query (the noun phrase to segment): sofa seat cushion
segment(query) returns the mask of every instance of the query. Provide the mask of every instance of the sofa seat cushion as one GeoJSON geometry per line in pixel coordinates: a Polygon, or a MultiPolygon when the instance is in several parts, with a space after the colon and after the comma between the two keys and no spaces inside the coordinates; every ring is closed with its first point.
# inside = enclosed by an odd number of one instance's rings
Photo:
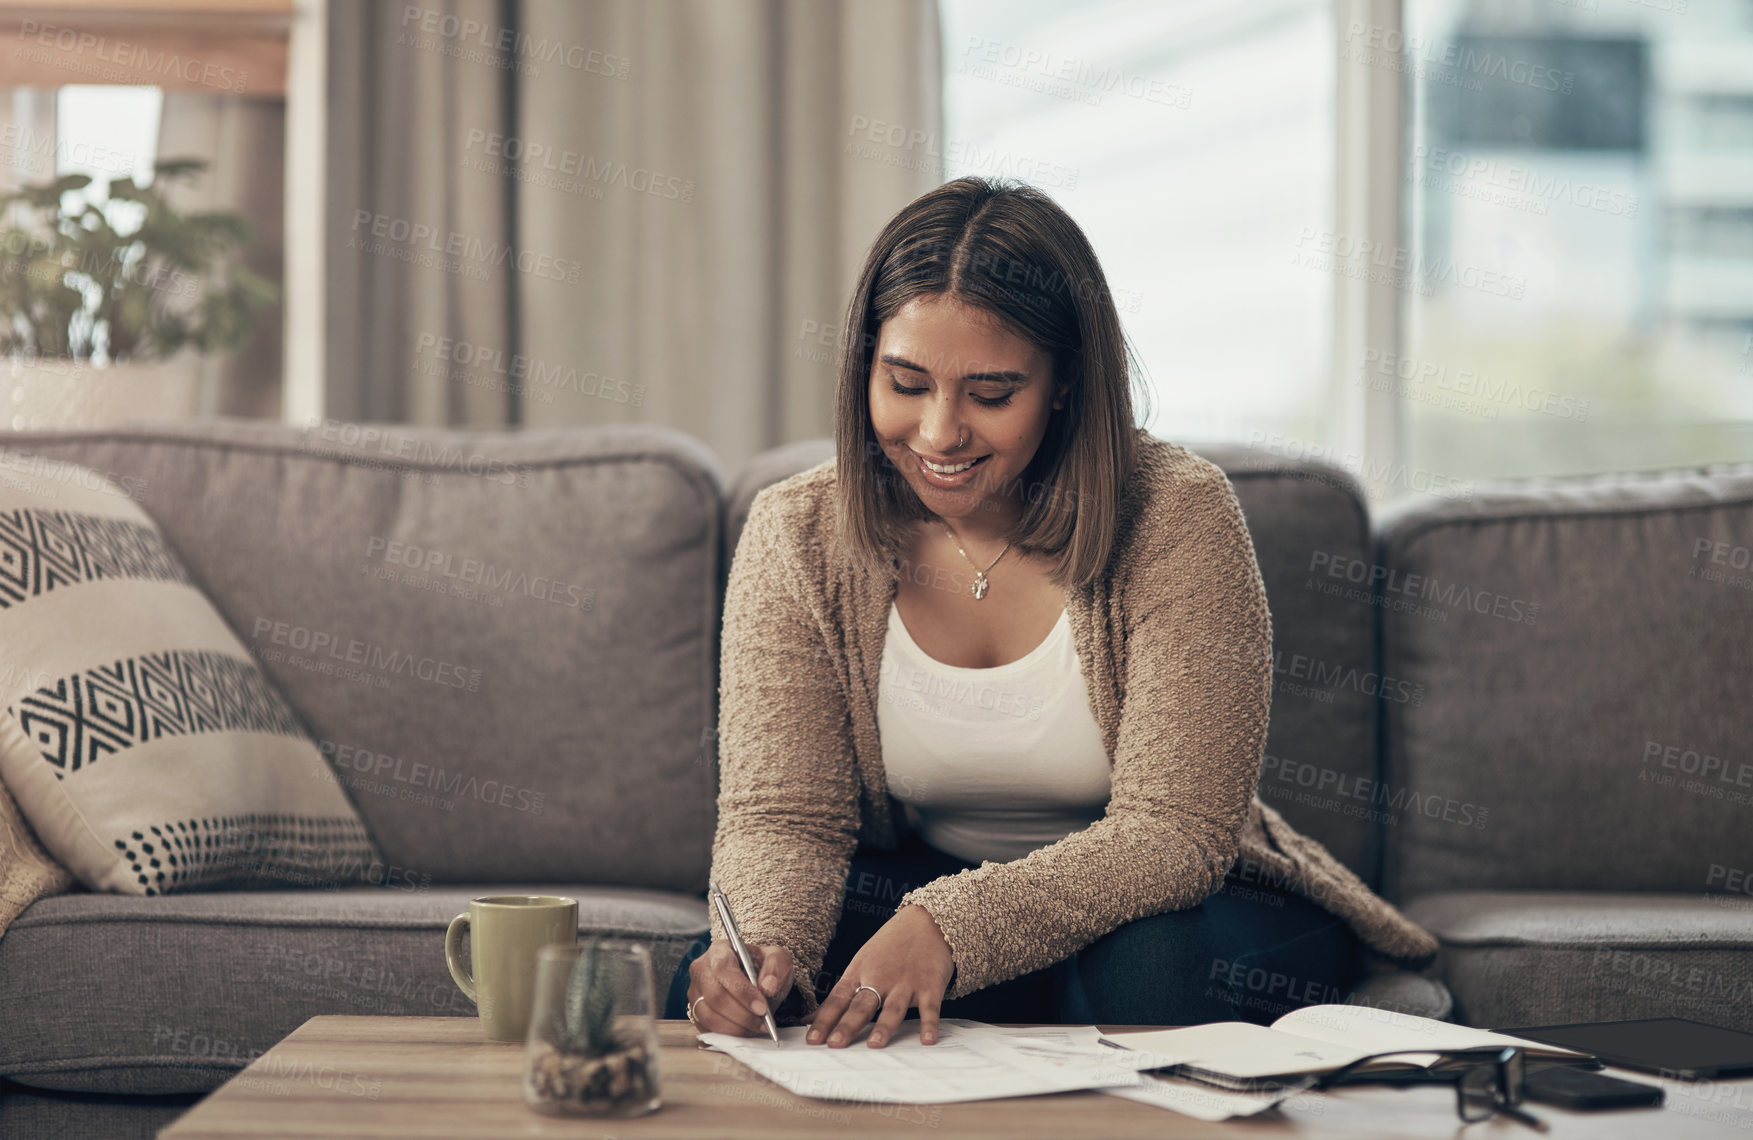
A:
{"type": "Polygon", "coordinates": [[[1347,999],[1347,1004],[1361,1005],[1443,1021],[1449,1020],[1454,1010],[1453,996],[1440,980],[1415,971],[1397,969],[1371,974],[1356,984],[1347,999]]]}
{"type": "Polygon", "coordinates": [[[200,1100],[195,1094],[160,1097],[134,1096],[106,1096],[31,1089],[0,1082],[0,1140],[65,1140],[72,1137],[101,1137],[105,1140],[154,1140],[160,1131],[169,1127],[200,1100]]]}
{"type": "Polygon", "coordinates": [[[1753,900],[1724,895],[1611,892],[1462,891],[1424,895],[1407,905],[1405,913],[1439,937],[1442,974],[1455,998],[1459,1022],[1493,1028],[1672,1016],[1753,1031],[1753,900]]]}
{"type": "Polygon", "coordinates": [[[210,1091],[309,1018],[318,1014],[475,1016],[475,1009],[449,976],[443,952],[445,928],[473,897],[488,894],[557,893],[578,899],[580,931],[640,939],[650,945],[660,993],[691,942],[708,928],[704,901],[693,895],[620,887],[494,884],[458,888],[407,890],[361,887],[321,891],[226,892],[152,898],[80,894],[41,900],[18,917],[0,944],[0,1075],[33,1087],[92,1093],[167,1094],[210,1091]]]}

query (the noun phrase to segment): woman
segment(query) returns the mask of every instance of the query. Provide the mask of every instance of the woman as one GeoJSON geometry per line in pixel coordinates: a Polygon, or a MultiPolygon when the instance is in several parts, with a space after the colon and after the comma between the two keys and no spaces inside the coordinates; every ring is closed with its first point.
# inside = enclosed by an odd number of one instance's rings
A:
{"type": "Polygon", "coordinates": [[[939,1017],[1169,1024],[1274,1014],[1310,1001],[1340,1000],[1361,947],[1400,961],[1428,958],[1435,942],[1254,797],[1270,702],[1270,624],[1251,541],[1227,478],[1206,460],[1135,428],[1126,342],[1088,239],[1040,192],[966,177],[933,190],[902,210],[875,241],[852,297],[840,370],[836,459],[765,490],[755,500],[730,573],[723,630],[719,819],[712,866],[759,968],[759,988],[747,981],[714,916],[710,947],[691,950],[672,984],[669,1016],[687,1015],[704,1031],[759,1034],[770,1008],[783,1024],[810,1024],[806,1042],[844,1048],[869,1026],[868,1046],[883,1047],[915,1008],[922,1042],[936,1041],[939,1017]]]}

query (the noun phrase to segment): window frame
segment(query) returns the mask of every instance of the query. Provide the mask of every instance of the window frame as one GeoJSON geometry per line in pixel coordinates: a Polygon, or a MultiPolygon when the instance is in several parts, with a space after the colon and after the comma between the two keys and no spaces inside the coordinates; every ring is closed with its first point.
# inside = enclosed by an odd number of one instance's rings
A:
{"type": "MultiPolygon", "coordinates": [[[[1336,44],[1335,153],[1334,233],[1371,242],[1373,248],[1403,249],[1407,246],[1406,203],[1402,184],[1407,134],[1406,104],[1407,86],[1404,70],[1373,67],[1364,59],[1348,58],[1344,47],[1358,25],[1395,43],[1403,34],[1403,0],[1332,0],[1336,44]]],[[[1367,384],[1367,361],[1397,359],[1404,345],[1405,297],[1387,280],[1372,281],[1337,273],[1334,277],[1332,357],[1329,379],[1334,428],[1333,451],[1362,483],[1370,502],[1385,502],[1394,497],[1391,476],[1404,462],[1403,406],[1392,386],[1367,384]]]]}

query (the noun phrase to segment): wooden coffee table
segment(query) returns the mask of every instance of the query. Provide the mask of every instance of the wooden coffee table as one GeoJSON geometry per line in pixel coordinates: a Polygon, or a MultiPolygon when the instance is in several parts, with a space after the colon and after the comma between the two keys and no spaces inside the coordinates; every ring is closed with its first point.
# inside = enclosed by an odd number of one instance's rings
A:
{"type": "MultiPolygon", "coordinates": [[[[790,1094],[721,1053],[699,1047],[687,1021],[659,1022],[664,1108],[632,1119],[558,1119],[533,1112],[522,1103],[523,1047],[485,1042],[474,1017],[314,1017],[158,1135],[164,1140],[195,1138],[440,1138],[569,1137],[596,1140],[727,1140],[830,1136],[842,1140],[870,1136],[1017,1138],[1178,1138],[1261,1135],[1313,1137],[1464,1137],[1468,1140],[1530,1139],[1540,1135],[1503,1117],[1464,1128],[1454,1114],[1454,1092],[1448,1087],[1360,1088],[1307,1098],[1262,1117],[1212,1124],[1101,1093],[1083,1092],[945,1105],[871,1105],[806,1099],[790,1094]]],[[[1659,1134],[1664,1140],[1753,1135],[1753,1081],[1687,1086],[1670,1081],[1666,1108],[1579,1115],[1540,1105],[1531,1109],[1552,1125],[1551,1137],[1640,1138],[1659,1134]]],[[[1109,1032],[1147,1026],[1102,1026],[1109,1032]]]]}

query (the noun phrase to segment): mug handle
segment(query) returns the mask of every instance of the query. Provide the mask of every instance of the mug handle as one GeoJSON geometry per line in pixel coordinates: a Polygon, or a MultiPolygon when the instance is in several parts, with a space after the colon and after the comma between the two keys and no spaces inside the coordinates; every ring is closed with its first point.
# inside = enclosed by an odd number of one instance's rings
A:
{"type": "Polygon", "coordinates": [[[474,980],[462,967],[460,956],[460,946],[462,938],[470,930],[470,914],[464,913],[456,916],[448,926],[445,944],[445,954],[448,967],[454,981],[471,1001],[478,1001],[474,980]]]}

